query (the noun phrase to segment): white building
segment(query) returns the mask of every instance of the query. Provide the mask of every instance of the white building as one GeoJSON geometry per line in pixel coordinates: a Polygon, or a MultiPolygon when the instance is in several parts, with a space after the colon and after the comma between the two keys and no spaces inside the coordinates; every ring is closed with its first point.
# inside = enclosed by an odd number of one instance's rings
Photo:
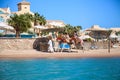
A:
{"type": "Polygon", "coordinates": [[[6,20],[10,17],[11,13],[10,8],[8,7],[6,8],[0,8],[0,22],[6,22],[6,20]]]}
{"type": "MultiPolygon", "coordinates": [[[[18,15],[26,13],[30,13],[30,14],[34,15],[34,13],[30,11],[30,3],[25,0],[23,0],[17,4],[18,8],[18,11],[15,12],[11,12],[9,7],[7,8],[0,8],[0,21],[5,22],[6,22],[7,19],[9,19],[10,15],[14,14],[18,14],[18,15]]],[[[46,20],[47,23],[46,23],[45,27],[48,28],[62,27],[66,26],[65,25],[63,21],[57,20],[46,20]]],[[[33,28],[34,26],[34,24],[32,23],[33,28]]]]}
{"type": "Polygon", "coordinates": [[[34,13],[30,11],[30,3],[24,0],[16,5],[18,5],[18,11],[17,12],[13,12],[19,15],[20,14],[29,13],[33,15],[34,15],[34,13]]]}

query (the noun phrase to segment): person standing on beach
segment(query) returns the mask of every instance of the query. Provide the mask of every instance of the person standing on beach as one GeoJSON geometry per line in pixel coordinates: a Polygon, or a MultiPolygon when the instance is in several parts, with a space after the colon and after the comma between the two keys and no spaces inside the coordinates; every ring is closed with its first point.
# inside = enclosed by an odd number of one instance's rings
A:
{"type": "Polygon", "coordinates": [[[53,45],[52,36],[49,36],[48,39],[49,39],[48,44],[48,52],[54,52],[53,45]]]}

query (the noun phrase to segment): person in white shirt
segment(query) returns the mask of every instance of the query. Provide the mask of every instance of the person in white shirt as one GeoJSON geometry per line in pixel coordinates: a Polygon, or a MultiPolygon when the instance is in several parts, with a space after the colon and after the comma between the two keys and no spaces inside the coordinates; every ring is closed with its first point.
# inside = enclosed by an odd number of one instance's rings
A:
{"type": "Polygon", "coordinates": [[[48,52],[54,52],[53,46],[52,37],[51,36],[47,37],[49,38],[48,45],[48,52]]]}

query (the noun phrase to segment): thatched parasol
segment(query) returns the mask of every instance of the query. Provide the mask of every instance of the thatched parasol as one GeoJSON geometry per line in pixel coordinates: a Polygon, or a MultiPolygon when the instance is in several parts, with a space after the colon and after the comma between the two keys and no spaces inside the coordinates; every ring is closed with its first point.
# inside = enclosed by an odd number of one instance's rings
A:
{"type": "Polygon", "coordinates": [[[99,27],[99,25],[93,25],[92,27],[86,30],[87,31],[91,31],[89,35],[94,38],[97,39],[107,38],[107,36],[108,30],[107,30],[104,28],[99,27]]]}
{"type": "Polygon", "coordinates": [[[34,25],[34,33],[37,28],[38,33],[39,37],[40,35],[41,30],[48,29],[45,27],[40,25],[36,25],[35,27],[34,25]]]}
{"type": "Polygon", "coordinates": [[[99,25],[94,25],[90,28],[86,30],[89,31],[106,31],[106,29],[104,28],[99,27],[99,25]]]}

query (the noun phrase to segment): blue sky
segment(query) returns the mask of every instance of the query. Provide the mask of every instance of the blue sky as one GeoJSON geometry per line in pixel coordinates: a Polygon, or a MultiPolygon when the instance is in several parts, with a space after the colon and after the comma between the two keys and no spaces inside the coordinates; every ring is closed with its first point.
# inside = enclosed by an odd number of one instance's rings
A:
{"type": "MultiPolygon", "coordinates": [[[[95,24],[100,25],[102,27],[107,28],[116,27],[120,27],[120,0],[25,0],[31,3],[31,10],[32,12],[36,12],[40,13],[40,14],[45,16],[47,20],[60,20],[64,21],[65,24],[70,24],[74,26],[80,25],[84,29],[88,28],[95,24]]],[[[10,7],[12,12],[18,11],[17,10],[17,3],[21,2],[23,0],[0,0],[0,7],[7,7],[7,4],[10,7]]]]}

